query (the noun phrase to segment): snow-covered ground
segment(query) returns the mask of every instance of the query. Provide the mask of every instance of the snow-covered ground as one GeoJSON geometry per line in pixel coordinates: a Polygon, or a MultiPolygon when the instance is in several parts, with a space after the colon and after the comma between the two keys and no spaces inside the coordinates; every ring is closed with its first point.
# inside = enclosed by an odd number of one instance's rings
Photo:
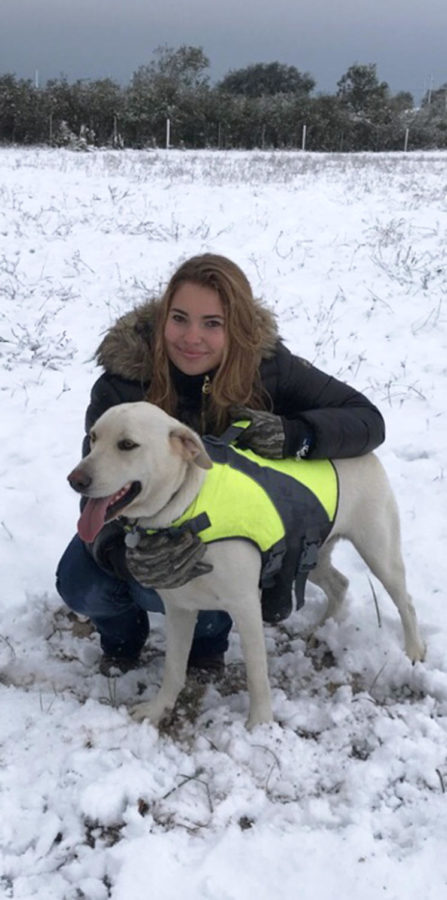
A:
{"type": "Polygon", "coordinates": [[[0,898],[149,900],[241,900],[281,898],[307,900],[443,900],[447,895],[447,534],[446,511],[447,443],[446,401],[447,345],[447,155],[439,154],[331,156],[294,153],[71,152],[60,150],[1,148],[0,153],[0,384],[1,395],[0,628],[0,898]],[[122,313],[160,288],[181,259],[207,249],[230,256],[245,269],[256,291],[275,307],[284,339],[293,350],[366,392],[386,416],[388,437],[379,453],[393,481],[400,508],[409,582],[428,649],[426,662],[412,667],[404,654],[399,620],[390,600],[347,544],[337,549],[337,563],[351,579],[351,600],[344,620],[325,624],[314,648],[306,641],[324,605],[321,593],[309,587],[306,606],[278,628],[265,628],[276,723],[246,733],[247,697],[238,635],[233,633],[225,679],[207,686],[190,680],[172,726],[162,733],[131,721],[127,707],[159,683],[163,658],[163,618],[155,615],[144,667],[111,682],[98,674],[99,642],[88,626],[68,615],[54,589],[54,569],[77,520],[77,500],[64,479],[78,458],[90,386],[99,373],[91,359],[103,331],[122,313]]]}

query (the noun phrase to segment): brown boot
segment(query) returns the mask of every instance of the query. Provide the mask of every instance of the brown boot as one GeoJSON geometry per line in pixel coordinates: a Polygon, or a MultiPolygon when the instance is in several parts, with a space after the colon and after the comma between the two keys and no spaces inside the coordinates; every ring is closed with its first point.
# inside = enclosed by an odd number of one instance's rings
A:
{"type": "Polygon", "coordinates": [[[129,657],[116,657],[104,654],[99,663],[99,672],[106,677],[116,677],[129,671],[138,668],[140,664],[139,657],[127,658],[129,657]]]}

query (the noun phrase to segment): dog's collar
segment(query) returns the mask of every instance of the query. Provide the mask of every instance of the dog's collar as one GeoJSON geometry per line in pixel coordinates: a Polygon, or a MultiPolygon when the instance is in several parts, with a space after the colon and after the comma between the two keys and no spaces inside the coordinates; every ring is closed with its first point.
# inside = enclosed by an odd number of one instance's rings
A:
{"type": "Polygon", "coordinates": [[[210,526],[210,521],[208,515],[204,512],[178,526],[174,525],[160,528],[145,528],[138,524],[138,520],[131,521],[122,516],[121,519],[126,523],[122,525],[125,533],[125,545],[132,548],[138,546],[141,535],[165,534],[174,537],[187,530],[194,534],[196,534],[210,526]]]}

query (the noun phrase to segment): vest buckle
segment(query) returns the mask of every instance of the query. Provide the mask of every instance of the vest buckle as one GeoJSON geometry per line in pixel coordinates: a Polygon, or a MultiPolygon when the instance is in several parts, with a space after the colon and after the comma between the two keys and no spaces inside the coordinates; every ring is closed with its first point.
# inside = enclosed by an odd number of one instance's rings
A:
{"type": "Polygon", "coordinates": [[[303,539],[302,548],[297,571],[300,573],[306,573],[316,567],[318,560],[318,551],[321,544],[321,537],[315,538],[306,535],[303,539]]]}

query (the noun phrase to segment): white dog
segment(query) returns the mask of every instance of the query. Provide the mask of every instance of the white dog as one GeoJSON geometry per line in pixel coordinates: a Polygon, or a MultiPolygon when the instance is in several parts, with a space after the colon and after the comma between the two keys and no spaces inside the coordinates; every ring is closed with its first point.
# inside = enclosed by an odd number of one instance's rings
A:
{"type": "MultiPolygon", "coordinates": [[[[138,520],[141,527],[158,529],[170,526],[190,504],[198,492],[212,463],[198,434],[146,401],[113,406],[99,418],[90,433],[91,450],[68,477],[72,487],[93,501],[91,515],[103,523],[121,515],[138,520]]],[[[240,634],[246,667],[250,705],[248,727],[272,721],[272,712],[259,592],[261,557],[256,547],[247,540],[234,539],[208,544],[205,559],[214,566],[210,573],[200,575],[181,588],[160,590],[166,613],[166,659],[162,686],[153,700],[139,704],[131,711],[137,720],[147,719],[157,725],[168,710],[172,709],[185,682],[187,662],[198,610],[226,610],[235,622],[240,634]]],[[[397,607],[403,627],[406,653],[412,662],[424,660],[425,647],[419,633],[414,607],[407,591],[400,544],[400,530],[397,506],[383,467],[374,454],[334,461],[339,480],[339,503],[335,521],[329,537],[319,552],[318,564],[309,577],[327,594],[328,604],[325,618],[336,614],[342,604],[348,585],[347,579],[331,565],[331,550],[338,537],[350,540],[372,572],[382,583],[397,607]]]]}

